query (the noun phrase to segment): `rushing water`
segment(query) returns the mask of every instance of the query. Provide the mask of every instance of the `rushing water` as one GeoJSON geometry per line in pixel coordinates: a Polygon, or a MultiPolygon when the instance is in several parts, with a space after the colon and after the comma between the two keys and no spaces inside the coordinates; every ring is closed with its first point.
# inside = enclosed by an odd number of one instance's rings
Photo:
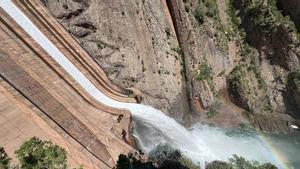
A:
{"type": "Polygon", "coordinates": [[[117,108],[124,108],[130,110],[137,125],[136,126],[134,134],[140,146],[145,152],[149,152],[155,148],[159,144],[167,143],[180,150],[193,160],[199,162],[203,165],[205,161],[220,160],[225,160],[233,154],[241,155],[249,159],[257,160],[263,162],[270,162],[277,165],[281,168],[289,168],[293,165],[295,169],[299,167],[299,135],[286,137],[284,136],[265,136],[261,134],[253,132],[248,132],[236,130],[227,130],[200,125],[196,125],[189,129],[185,128],[174,120],[160,111],[149,106],[127,103],[122,103],[111,99],[102,93],[72,64],[42,32],[9,0],[0,0],[0,7],[20,25],[47,53],[72,77],[93,97],[100,102],[109,106],[117,108]]]}
{"type": "Polygon", "coordinates": [[[300,149],[300,134],[296,132],[288,135],[268,135],[256,132],[255,130],[235,129],[224,129],[205,125],[197,124],[187,130],[183,130],[173,119],[161,116],[149,117],[153,119],[149,121],[148,117],[135,119],[136,123],[136,128],[134,133],[139,143],[141,149],[148,153],[154,149],[159,145],[167,143],[173,147],[182,151],[187,156],[197,163],[198,162],[203,166],[206,161],[219,160],[227,161],[234,154],[245,157],[246,159],[259,161],[260,162],[269,162],[274,164],[280,168],[294,169],[298,169],[300,165],[300,159],[299,155],[300,149]]]}

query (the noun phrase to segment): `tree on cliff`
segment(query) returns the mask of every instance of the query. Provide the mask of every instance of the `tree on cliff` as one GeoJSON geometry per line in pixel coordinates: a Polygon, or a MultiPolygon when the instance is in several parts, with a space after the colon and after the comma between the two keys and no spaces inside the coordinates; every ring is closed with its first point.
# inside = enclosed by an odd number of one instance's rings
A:
{"type": "Polygon", "coordinates": [[[22,144],[20,148],[15,152],[20,163],[20,167],[23,169],[66,169],[67,163],[67,158],[65,150],[49,141],[44,141],[39,139],[35,137],[34,137],[22,144]]]}
{"type": "MultiPolygon", "coordinates": [[[[51,141],[44,141],[39,139],[39,138],[34,137],[22,144],[19,149],[15,152],[19,161],[19,164],[15,166],[11,164],[11,160],[8,156],[3,147],[0,146],[0,169],[66,169],[67,167],[67,158],[65,150],[57,145],[52,143],[51,141]]],[[[82,165],[76,169],[83,169],[82,165]]]]}
{"type": "MultiPolygon", "coordinates": [[[[137,159],[134,156],[130,155],[127,156],[122,154],[119,157],[116,168],[119,169],[201,169],[200,166],[195,165],[191,161],[189,162],[183,161],[181,158],[182,154],[177,150],[173,151],[168,151],[164,148],[163,152],[160,148],[159,152],[155,152],[155,160],[154,156],[150,157],[149,161],[145,162],[137,159]],[[156,164],[156,167],[151,163],[156,164]]],[[[213,161],[205,164],[205,169],[279,169],[275,165],[268,163],[264,163],[262,164],[256,161],[250,161],[242,157],[233,154],[233,157],[229,159],[229,162],[221,161],[213,161]]]]}
{"type": "Polygon", "coordinates": [[[9,169],[10,167],[10,159],[5,151],[3,147],[0,147],[0,169],[9,169]]]}
{"type": "Polygon", "coordinates": [[[268,163],[266,163],[260,164],[259,162],[255,161],[250,161],[245,159],[245,158],[235,155],[233,155],[233,157],[229,159],[229,162],[219,161],[213,161],[209,163],[207,163],[205,169],[278,169],[277,167],[272,164],[268,163]]]}

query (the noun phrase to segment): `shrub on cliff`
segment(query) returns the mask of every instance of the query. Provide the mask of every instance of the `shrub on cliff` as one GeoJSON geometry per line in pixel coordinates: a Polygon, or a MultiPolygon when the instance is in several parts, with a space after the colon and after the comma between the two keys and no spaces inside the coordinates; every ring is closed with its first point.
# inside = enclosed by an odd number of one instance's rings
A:
{"type": "Polygon", "coordinates": [[[197,80],[206,80],[211,78],[212,74],[213,74],[212,69],[209,64],[208,64],[204,62],[205,63],[201,63],[203,64],[199,65],[198,71],[197,80]]]}
{"type": "Polygon", "coordinates": [[[199,25],[203,24],[204,20],[204,17],[205,15],[202,8],[198,7],[194,12],[194,15],[196,19],[199,24],[199,25]]]}
{"type": "Polygon", "coordinates": [[[119,169],[128,169],[129,168],[131,164],[130,165],[130,160],[126,155],[122,154],[118,156],[120,157],[119,158],[117,162],[116,168],[119,169]]]}
{"type": "Polygon", "coordinates": [[[0,169],[9,169],[10,167],[10,159],[5,151],[3,147],[0,147],[0,169]]]}
{"type": "Polygon", "coordinates": [[[158,169],[150,162],[144,162],[140,159],[138,159],[134,156],[131,154],[130,154],[127,156],[123,154],[120,154],[117,163],[116,168],[119,169],[158,169]]]}
{"type": "Polygon", "coordinates": [[[146,163],[142,158],[138,159],[134,155],[130,154],[127,156],[123,154],[119,155],[119,158],[117,162],[116,168],[119,169],[200,169],[200,166],[195,164],[189,159],[184,156],[179,150],[176,150],[167,145],[161,145],[156,148],[156,149],[149,153],[149,159],[146,163]]]}
{"type": "Polygon", "coordinates": [[[166,144],[163,145],[160,145],[154,150],[149,154],[149,158],[151,161],[155,161],[160,167],[165,161],[174,161],[180,163],[181,166],[186,167],[190,169],[198,169],[201,167],[190,160],[190,159],[185,156],[178,150],[177,150],[166,144]]]}
{"type": "Polygon", "coordinates": [[[247,73],[245,70],[244,66],[238,65],[227,75],[226,80],[228,85],[228,89],[230,98],[235,104],[244,109],[248,111],[250,110],[250,108],[248,104],[248,97],[250,92],[249,85],[249,81],[244,77],[247,77],[247,73]]]}
{"type": "MultiPolygon", "coordinates": [[[[57,145],[54,144],[50,141],[44,141],[39,139],[35,137],[34,137],[22,144],[19,149],[15,152],[19,161],[19,165],[12,165],[10,160],[11,160],[8,156],[3,147],[0,147],[0,169],[66,169],[67,167],[67,160],[65,150],[57,145]]],[[[83,169],[82,165],[76,169],[83,169]]],[[[72,168],[75,169],[77,168],[72,168]]]]}
{"type": "Polygon", "coordinates": [[[67,159],[65,150],[49,141],[44,141],[39,139],[35,137],[34,137],[22,144],[20,148],[15,152],[17,155],[18,160],[19,158],[20,165],[22,169],[42,169],[46,168],[57,169],[66,169],[67,163],[67,159]]]}
{"type": "Polygon", "coordinates": [[[205,169],[233,169],[233,166],[226,162],[220,161],[213,161],[211,162],[206,164],[206,165],[205,169]]]}
{"type": "Polygon", "coordinates": [[[207,116],[208,118],[212,118],[216,116],[219,112],[220,109],[222,105],[222,103],[217,100],[215,100],[210,107],[208,113],[207,111],[207,116]]]}
{"type": "MultiPolygon", "coordinates": [[[[117,164],[117,169],[200,169],[200,166],[196,165],[190,160],[186,163],[182,161],[182,156],[180,151],[173,149],[166,145],[161,145],[163,146],[158,146],[159,148],[155,150],[155,152],[150,153],[149,162],[143,162],[130,155],[128,156],[124,155],[120,155],[117,164]],[[155,162],[156,166],[153,165],[155,162]]],[[[264,163],[262,164],[256,161],[249,161],[242,157],[233,154],[233,157],[229,159],[229,162],[219,161],[218,160],[210,162],[205,164],[205,169],[279,169],[272,164],[268,163],[264,163]]],[[[187,159],[184,157],[183,159],[187,159]]]]}
{"type": "Polygon", "coordinates": [[[238,155],[233,155],[233,157],[229,159],[229,162],[218,161],[214,161],[206,164],[206,165],[205,169],[277,169],[277,167],[272,164],[268,163],[266,163],[260,164],[259,162],[255,161],[250,161],[245,159],[245,158],[237,156],[238,155]]]}
{"type": "MultiPolygon", "coordinates": [[[[132,156],[131,155],[127,156],[123,154],[121,154],[117,162],[116,168],[119,169],[193,169],[188,167],[187,167],[182,164],[178,161],[174,160],[166,160],[164,161],[157,167],[152,164],[155,162],[143,162],[143,161],[132,156]]],[[[197,169],[199,169],[198,167],[197,169]]]]}
{"type": "Polygon", "coordinates": [[[235,169],[278,169],[277,167],[272,164],[268,163],[260,164],[259,162],[255,161],[250,161],[245,159],[245,158],[235,155],[233,155],[233,157],[229,159],[230,163],[233,167],[235,169]]]}

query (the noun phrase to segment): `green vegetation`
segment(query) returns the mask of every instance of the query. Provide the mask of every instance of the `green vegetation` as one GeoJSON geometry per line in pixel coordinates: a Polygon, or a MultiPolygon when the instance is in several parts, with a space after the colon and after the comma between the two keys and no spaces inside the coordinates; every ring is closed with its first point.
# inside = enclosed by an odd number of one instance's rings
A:
{"type": "Polygon", "coordinates": [[[206,9],[206,16],[213,18],[217,18],[219,17],[218,8],[216,0],[202,0],[202,3],[205,5],[206,9]]]}
{"type": "Polygon", "coordinates": [[[171,33],[169,28],[167,28],[169,27],[165,28],[165,32],[167,36],[167,39],[170,39],[171,33]]]}
{"type": "Polygon", "coordinates": [[[233,167],[233,168],[242,169],[277,169],[277,167],[269,163],[267,163],[261,164],[256,161],[250,161],[245,159],[245,158],[237,156],[238,155],[233,155],[233,157],[229,159],[230,163],[233,167]]]}
{"type": "Polygon", "coordinates": [[[97,48],[100,49],[104,49],[105,46],[101,43],[97,43],[97,48]]]}
{"type": "Polygon", "coordinates": [[[130,158],[123,154],[122,154],[118,156],[120,157],[119,158],[117,162],[116,168],[119,169],[128,169],[130,167],[131,163],[130,158]]]}
{"type": "Polygon", "coordinates": [[[229,73],[227,77],[227,81],[229,82],[230,86],[238,91],[246,91],[248,87],[248,81],[244,78],[246,77],[246,73],[245,70],[244,70],[242,65],[239,65],[237,66],[229,73]]]}
{"type": "MultiPolygon", "coordinates": [[[[137,158],[131,154],[127,156],[122,154],[119,157],[116,168],[119,169],[174,169],[172,168],[181,169],[200,169],[200,165],[195,164],[189,159],[183,156],[181,152],[168,147],[170,146],[162,145],[164,146],[159,146],[158,150],[154,154],[150,154],[149,161],[146,162],[142,160],[137,158]]],[[[264,163],[262,164],[256,161],[249,161],[242,157],[234,155],[227,162],[223,161],[213,161],[205,164],[205,169],[277,169],[277,167],[272,164],[268,163],[264,163]]]]}
{"type": "Polygon", "coordinates": [[[273,109],[271,105],[270,100],[267,99],[267,103],[264,104],[262,110],[263,112],[272,113],[273,111],[273,109]]]}
{"type": "Polygon", "coordinates": [[[244,123],[240,123],[239,126],[241,129],[246,129],[250,127],[248,125],[244,123]]]}
{"type": "Polygon", "coordinates": [[[3,147],[0,147],[0,168],[3,169],[10,169],[11,167],[10,160],[11,160],[8,156],[3,147]]]}
{"type": "MultiPolygon", "coordinates": [[[[180,72],[182,76],[186,76],[186,70],[185,59],[183,51],[180,47],[181,46],[177,46],[179,47],[173,48],[170,49],[177,53],[180,57],[180,62],[181,68],[180,72]]],[[[178,58],[175,54],[175,59],[178,60],[178,58]]],[[[159,74],[162,72],[158,72],[159,74]]]]}
{"type": "Polygon", "coordinates": [[[248,111],[252,111],[251,107],[251,103],[255,102],[257,93],[256,95],[255,91],[256,91],[254,87],[250,86],[250,79],[248,75],[246,70],[245,65],[241,64],[242,65],[238,65],[227,75],[226,79],[228,86],[228,90],[230,94],[231,98],[233,98],[234,103],[241,107],[242,108],[248,111]]]}
{"type": "MultiPolygon", "coordinates": [[[[44,141],[34,137],[22,144],[20,148],[16,152],[18,160],[19,158],[20,166],[12,166],[10,163],[10,159],[5,151],[1,146],[0,150],[0,169],[14,169],[18,168],[25,169],[66,169],[67,162],[65,150],[54,144],[50,141],[44,141]]],[[[145,161],[144,155],[140,150],[140,153],[124,155],[124,154],[119,155],[119,158],[116,165],[116,169],[173,169],[174,167],[177,169],[200,169],[200,164],[196,164],[189,159],[185,156],[178,150],[174,149],[167,145],[160,145],[156,150],[152,151],[149,155],[149,160],[145,161]]],[[[233,157],[229,159],[229,162],[218,161],[214,161],[206,164],[206,169],[276,169],[278,168],[269,163],[261,164],[255,161],[249,161],[243,158],[233,154],[233,157]]],[[[78,169],[84,169],[81,165],[78,169]]]]}
{"type": "Polygon", "coordinates": [[[289,90],[297,92],[300,92],[300,70],[296,70],[289,74],[288,78],[287,85],[289,89],[289,90]]]}
{"type": "MultiPolygon", "coordinates": [[[[272,36],[271,34],[277,31],[284,25],[284,26],[288,33],[297,33],[296,27],[288,16],[283,16],[282,12],[278,10],[277,5],[277,0],[267,0],[267,3],[263,3],[266,1],[258,0],[251,0],[253,1],[246,0],[241,2],[239,9],[234,8],[234,0],[230,0],[227,11],[231,19],[231,22],[234,32],[238,34],[240,38],[240,47],[241,55],[244,61],[248,58],[249,62],[247,63],[249,66],[249,70],[253,71],[257,80],[259,89],[266,90],[267,88],[266,83],[262,77],[261,74],[254,61],[257,56],[252,52],[255,50],[251,45],[251,37],[247,37],[248,35],[248,31],[259,33],[257,36],[261,39],[261,41],[272,36]],[[246,23],[241,24],[238,19],[236,15],[236,10],[239,10],[241,14],[241,19],[246,23]]],[[[259,43],[254,43],[254,46],[258,44],[259,43]]],[[[257,49],[260,50],[259,46],[257,49]]]]}
{"type": "Polygon", "coordinates": [[[226,27],[222,24],[219,13],[217,1],[215,0],[198,0],[198,4],[193,12],[194,17],[200,27],[200,29],[207,31],[209,35],[215,37],[213,38],[216,42],[217,47],[218,46],[221,51],[227,52],[228,50],[228,43],[227,32],[226,27]],[[204,25],[206,26],[201,26],[204,25]]]}
{"type": "Polygon", "coordinates": [[[183,166],[188,167],[190,169],[200,169],[200,166],[191,161],[189,158],[182,156],[181,157],[179,160],[179,163],[183,166]]]}
{"type": "Polygon", "coordinates": [[[187,167],[190,169],[200,169],[200,166],[194,163],[188,158],[183,155],[179,150],[176,150],[171,147],[168,145],[161,145],[157,147],[156,150],[152,151],[149,155],[149,160],[151,161],[155,161],[158,166],[162,166],[162,164],[166,161],[173,161],[177,162],[183,166],[187,167]]]}
{"type": "Polygon", "coordinates": [[[259,89],[267,90],[265,89],[267,89],[267,85],[265,81],[262,77],[261,74],[256,65],[254,62],[251,62],[248,68],[248,71],[253,71],[257,80],[259,89]]]}
{"type": "MultiPolygon", "coordinates": [[[[264,0],[243,0],[237,9],[234,5],[235,1],[233,0],[229,0],[227,7],[227,12],[230,17],[231,26],[234,34],[238,34],[240,36],[241,44],[241,55],[243,56],[249,54],[250,50],[249,49],[251,42],[251,38],[247,36],[248,31],[259,33],[258,38],[259,36],[262,41],[266,38],[270,38],[272,32],[278,31],[282,26],[286,27],[288,33],[293,33],[297,34],[297,29],[295,25],[288,16],[284,16],[281,11],[278,10],[277,5],[277,0],[267,0],[267,4],[264,0]],[[237,10],[239,11],[241,19],[244,23],[241,23],[236,15],[237,10]]],[[[257,45],[257,43],[253,43],[252,45],[257,45]]]]}
{"type": "Polygon", "coordinates": [[[130,92],[128,95],[129,98],[134,98],[135,96],[133,92],[130,92]]]}
{"type": "Polygon", "coordinates": [[[39,169],[43,168],[60,169],[65,169],[67,165],[67,163],[66,159],[67,159],[65,150],[54,144],[50,141],[44,141],[39,139],[35,137],[34,137],[22,144],[20,148],[20,149],[15,152],[20,163],[21,168],[24,169],[39,169]]]}
{"type": "Polygon", "coordinates": [[[216,19],[219,19],[218,7],[216,1],[217,0],[199,0],[198,2],[198,6],[194,12],[194,16],[200,25],[204,23],[205,16],[216,19]]]}
{"type": "Polygon", "coordinates": [[[200,64],[197,71],[197,75],[196,79],[200,81],[206,80],[211,90],[214,91],[213,74],[212,67],[211,69],[210,65],[205,62],[204,62],[200,64]]]}
{"type": "Polygon", "coordinates": [[[255,161],[249,161],[242,157],[236,156],[238,155],[233,155],[233,157],[229,159],[229,162],[218,161],[214,161],[210,163],[206,164],[206,168],[204,169],[277,169],[277,167],[269,163],[260,164],[259,162],[255,161]]]}
{"type": "Polygon", "coordinates": [[[222,71],[218,73],[218,77],[221,77],[225,75],[225,70],[222,70],[222,71]]]}
{"type": "Polygon", "coordinates": [[[208,112],[207,115],[208,118],[212,118],[216,116],[219,112],[218,112],[222,105],[222,103],[216,100],[215,100],[210,107],[208,112]]]}
{"type": "Polygon", "coordinates": [[[214,162],[207,163],[205,169],[233,169],[233,168],[229,163],[221,161],[212,161],[214,162]]]}
{"type": "Polygon", "coordinates": [[[198,7],[194,12],[194,15],[197,21],[200,25],[204,23],[204,19],[205,15],[204,10],[202,8],[198,7]]]}
{"type": "MultiPolygon", "coordinates": [[[[21,145],[19,149],[15,152],[19,161],[19,165],[15,166],[11,165],[10,160],[4,149],[5,148],[0,147],[0,169],[14,169],[18,168],[23,169],[66,169],[67,167],[67,158],[65,150],[57,145],[52,143],[51,141],[44,141],[39,139],[35,137],[33,137],[21,145]]],[[[82,166],[80,166],[79,169],[82,169],[82,166]]]]}
{"type": "Polygon", "coordinates": [[[231,37],[233,37],[237,35],[235,34],[239,32],[238,31],[240,23],[237,17],[236,16],[236,10],[233,5],[233,0],[226,0],[227,10],[226,10],[230,18],[230,25],[228,31],[228,35],[231,37]]]}
{"type": "Polygon", "coordinates": [[[178,54],[178,55],[182,57],[183,56],[183,52],[181,48],[179,46],[175,48],[170,49],[172,50],[178,54]]]}
{"type": "Polygon", "coordinates": [[[252,115],[251,112],[250,112],[246,110],[245,109],[242,113],[243,116],[249,119],[250,119],[252,115]]]}
{"type": "Polygon", "coordinates": [[[267,36],[269,36],[271,32],[275,30],[275,32],[279,25],[286,25],[288,28],[288,32],[292,32],[297,33],[297,30],[295,25],[291,20],[289,16],[283,16],[282,12],[278,10],[277,5],[277,0],[269,0],[267,1],[267,5],[261,0],[254,0],[252,3],[247,1],[243,3],[245,10],[246,14],[250,19],[250,20],[254,27],[255,27],[262,33],[267,36]]]}
{"type": "Polygon", "coordinates": [[[203,63],[199,66],[198,71],[197,80],[207,80],[211,78],[212,76],[212,68],[208,64],[204,62],[205,63],[203,63]]]}

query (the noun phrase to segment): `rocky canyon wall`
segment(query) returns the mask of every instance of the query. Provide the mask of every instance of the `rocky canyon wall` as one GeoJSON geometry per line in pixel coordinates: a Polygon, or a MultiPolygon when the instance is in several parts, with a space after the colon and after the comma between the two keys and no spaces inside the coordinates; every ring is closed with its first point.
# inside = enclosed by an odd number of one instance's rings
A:
{"type": "Polygon", "coordinates": [[[142,97],[142,103],[151,105],[174,117],[181,122],[198,122],[211,123],[223,127],[236,127],[246,124],[252,125],[264,131],[273,132],[284,132],[290,130],[289,125],[294,123],[298,120],[299,96],[299,39],[297,39],[297,28],[299,29],[298,2],[293,0],[285,1],[268,1],[258,0],[254,1],[242,0],[235,1],[227,0],[171,0],[161,1],[157,0],[141,1],[132,0],[128,1],[65,0],[53,1],[43,0],[44,4],[52,13],[91,55],[106,72],[109,78],[116,84],[125,88],[134,88],[140,90],[142,97]],[[284,16],[289,15],[291,19],[284,16]]]}

